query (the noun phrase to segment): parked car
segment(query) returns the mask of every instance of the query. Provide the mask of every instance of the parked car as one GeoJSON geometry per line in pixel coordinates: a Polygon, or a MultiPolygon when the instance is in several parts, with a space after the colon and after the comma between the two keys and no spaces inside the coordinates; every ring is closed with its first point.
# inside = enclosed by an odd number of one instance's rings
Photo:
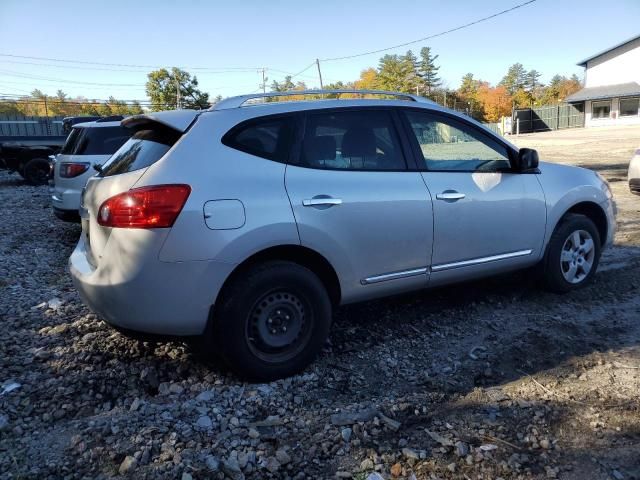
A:
{"type": "MultiPolygon", "coordinates": [[[[206,111],[174,111],[135,116],[121,122],[136,132],[87,183],[81,210],[83,234],[69,260],[73,280],[84,301],[106,321],[122,331],[197,338],[200,346],[223,357],[240,375],[255,379],[271,379],[296,373],[311,362],[327,339],[334,306],[536,266],[549,290],[566,293],[592,281],[602,250],[611,243],[615,227],[613,198],[605,180],[590,170],[556,164],[539,163],[535,150],[516,147],[473,120],[420,97],[382,92],[359,93],[394,95],[395,99],[356,99],[284,102],[264,101],[264,94],[228,98],[206,111]]],[[[266,94],[269,101],[285,94],[266,94]]]]}
{"type": "Polygon", "coordinates": [[[630,191],[636,195],[640,195],[640,148],[635,151],[635,153],[630,162],[628,173],[628,180],[630,191]]]}
{"type": "Polygon", "coordinates": [[[96,173],[104,162],[129,139],[133,132],[120,124],[123,117],[112,117],[103,118],[95,121],[75,124],[60,152],[52,161],[53,180],[51,191],[52,206],[55,215],[61,219],[69,221],[78,221],[81,192],[89,178],[96,173]]]}
{"type": "MultiPolygon", "coordinates": [[[[84,123],[97,120],[102,118],[106,118],[108,117],[92,116],[72,116],[68,117],[64,117],[62,121],[62,128],[64,133],[68,135],[71,131],[72,127],[76,124],[80,123],[84,123]]],[[[118,116],[113,116],[112,119],[115,120],[120,120],[124,117],[118,116]]]]}

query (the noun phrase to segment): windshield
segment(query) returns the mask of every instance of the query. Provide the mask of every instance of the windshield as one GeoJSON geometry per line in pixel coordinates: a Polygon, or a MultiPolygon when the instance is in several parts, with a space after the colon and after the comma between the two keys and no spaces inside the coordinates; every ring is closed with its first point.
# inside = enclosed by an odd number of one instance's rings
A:
{"type": "Polygon", "coordinates": [[[66,141],[60,153],[67,155],[111,155],[121,147],[130,137],[133,132],[125,127],[117,126],[111,127],[73,128],[66,141]]]}

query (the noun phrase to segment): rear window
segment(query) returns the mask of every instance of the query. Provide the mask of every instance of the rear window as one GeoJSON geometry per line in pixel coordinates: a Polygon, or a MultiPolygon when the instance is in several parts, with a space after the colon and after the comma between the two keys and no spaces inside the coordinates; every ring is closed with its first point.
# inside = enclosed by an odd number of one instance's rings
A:
{"type": "Polygon", "coordinates": [[[100,176],[109,176],[121,174],[148,167],[164,156],[167,152],[177,141],[182,134],[170,128],[158,125],[153,128],[139,130],[103,165],[100,176]]]}
{"type": "Polygon", "coordinates": [[[111,155],[116,151],[130,138],[132,131],[124,127],[119,126],[115,127],[101,127],[79,128],[73,128],[66,141],[60,153],[67,155],[111,155]]]}

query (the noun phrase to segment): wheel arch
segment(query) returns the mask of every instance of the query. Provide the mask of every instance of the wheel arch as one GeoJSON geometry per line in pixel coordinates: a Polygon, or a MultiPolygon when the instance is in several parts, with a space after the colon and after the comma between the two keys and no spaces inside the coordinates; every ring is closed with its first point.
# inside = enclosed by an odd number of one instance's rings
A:
{"type": "Polygon", "coordinates": [[[585,216],[591,220],[595,225],[599,233],[601,247],[604,246],[607,240],[608,230],[608,225],[607,216],[603,208],[597,203],[590,201],[582,201],[572,206],[567,210],[564,213],[554,227],[554,231],[567,215],[572,214],[580,214],[585,216]]]}
{"type": "Polygon", "coordinates": [[[312,249],[299,245],[291,244],[268,247],[253,254],[235,267],[224,283],[220,291],[221,293],[237,276],[241,275],[249,269],[258,264],[273,260],[290,261],[306,267],[318,276],[326,288],[332,303],[335,306],[339,305],[341,300],[341,288],[339,278],[335,270],[331,264],[323,255],[312,249]]]}

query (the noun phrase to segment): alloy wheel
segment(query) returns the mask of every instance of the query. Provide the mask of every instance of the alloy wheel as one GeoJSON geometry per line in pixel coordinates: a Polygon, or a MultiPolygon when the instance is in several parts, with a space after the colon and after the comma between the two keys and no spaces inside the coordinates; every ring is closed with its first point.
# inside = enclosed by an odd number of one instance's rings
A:
{"type": "Polygon", "coordinates": [[[584,230],[576,230],[569,235],[565,241],[562,249],[560,259],[561,269],[564,279],[571,284],[576,284],[580,283],[588,276],[592,269],[595,257],[595,246],[593,238],[590,233],[584,230]]]}

